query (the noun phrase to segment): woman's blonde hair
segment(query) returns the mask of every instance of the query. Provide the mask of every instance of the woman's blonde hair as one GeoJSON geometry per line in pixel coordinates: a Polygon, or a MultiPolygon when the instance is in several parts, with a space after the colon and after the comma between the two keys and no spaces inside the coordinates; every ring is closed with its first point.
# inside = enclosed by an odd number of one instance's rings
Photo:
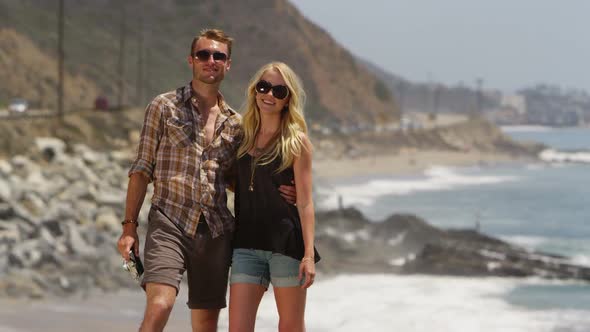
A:
{"type": "Polygon", "coordinates": [[[303,113],[303,108],[305,101],[305,93],[303,90],[301,80],[289,66],[281,62],[273,62],[264,66],[254,75],[249,84],[246,94],[246,101],[243,107],[243,124],[244,136],[242,141],[238,150],[238,158],[243,156],[254,148],[256,143],[256,136],[260,128],[261,122],[260,111],[256,102],[256,84],[267,71],[274,70],[281,74],[289,90],[289,101],[284,110],[281,111],[281,121],[279,129],[279,135],[271,144],[264,154],[258,157],[256,163],[260,165],[268,164],[280,156],[282,158],[281,163],[276,172],[281,172],[293,164],[295,157],[299,156],[303,147],[304,147],[301,133],[307,134],[307,127],[303,113]]]}

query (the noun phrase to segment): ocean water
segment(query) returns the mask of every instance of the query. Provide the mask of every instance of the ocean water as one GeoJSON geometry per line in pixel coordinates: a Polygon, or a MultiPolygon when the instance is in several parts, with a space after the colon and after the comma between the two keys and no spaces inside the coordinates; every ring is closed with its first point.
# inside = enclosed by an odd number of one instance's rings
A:
{"type": "Polygon", "coordinates": [[[590,264],[590,201],[590,165],[576,164],[564,165],[534,164],[479,168],[450,169],[439,167],[431,168],[423,177],[388,179],[375,179],[362,183],[348,183],[335,186],[335,191],[341,194],[345,205],[355,205],[372,220],[381,220],[393,213],[412,213],[424,218],[431,224],[446,228],[474,228],[479,227],[482,232],[503,238],[532,249],[543,250],[575,257],[576,262],[590,264]]]}
{"type": "MultiPolygon", "coordinates": [[[[433,167],[420,176],[404,177],[370,177],[351,179],[330,184],[322,192],[324,200],[320,204],[326,207],[335,207],[340,194],[345,206],[355,206],[376,223],[394,213],[412,213],[424,218],[431,224],[445,228],[478,228],[483,232],[530,249],[560,254],[570,257],[573,263],[590,266],[590,164],[586,158],[590,153],[590,129],[560,129],[537,127],[508,127],[503,130],[516,139],[543,142],[551,148],[542,155],[545,161],[527,164],[508,164],[480,167],[458,168],[433,167]],[[573,155],[582,156],[577,163],[558,162],[573,155]]],[[[523,322],[544,317],[545,323],[526,325],[508,325],[489,330],[508,331],[590,331],[590,321],[579,319],[583,316],[590,317],[590,284],[539,280],[515,279],[501,283],[506,287],[495,288],[491,285],[493,297],[504,304],[491,308],[483,307],[476,309],[478,301],[473,304],[474,310],[499,310],[495,314],[504,315],[504,310],[510,310],[522,314],[523,322]]],[[[475,279],[475,285],[483,287],[492,281],[485,279],[475,279]]],[[[472,331],[473,329],[458,326],[448,331],[472,331]]],[[[407,331],[422,331],[418,328],[407,331]]],[[[440,297],[432,301],[443,301],[440,297]]],[[[484,327],[478,331],[488,331],[484,327]]]]}
{"type": "MultiPolygon", "coordinates": [[[[590,163],[539,162],[527,164],[508,164],[481,167],[453,168],[434,166],[419,176],[390,178],[380,177],[352,179],[330,184],[319,191],[323,198],[319,205],[326,207],[336,207],[338,195],[342,197],[344,205],[357,207],[369,218],[377,222],[394,213],[412,213],[424,218],[431,224],[445,228],[478,228],[483,232],[529,248],[571,256],[573,260],[580,264],[590,265],[590,163]]],[[[574,145],[576,150],[590,150],[590,129],[533,129],[526,127],[520,131],[514,129],[506,130],[509,134],[519,138],[525,135],[547,144],[551,141],[556,147],[556,151],[566,151],[574,145]]]]}
{"type": "Polygon", "coordinates": [[[561,150],[588,150],[590,145],[588,140],[590,133],[590,128],[554,128],[546,127],[524,126],[507,126],[501,128],[505,133],[518,140],[524,141],[541,142],[553,148],[561,150]]]}

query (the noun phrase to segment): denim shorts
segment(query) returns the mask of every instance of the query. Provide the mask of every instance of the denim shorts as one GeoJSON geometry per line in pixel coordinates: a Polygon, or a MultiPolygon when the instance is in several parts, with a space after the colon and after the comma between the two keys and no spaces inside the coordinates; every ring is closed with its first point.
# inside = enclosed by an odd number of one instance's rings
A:
{"type": "Polygon", "coordinates": [[[300,261],[296,259],[277,253],[262,250],[237,248],[233,250],[232,262],[230,278],[230,284],[239,283],[248,283],[261,285],[268,289],[269,283],[272,283],[273,287],[296,287],[303,284],[304,278],[299,281],[299,271],[300,261]]]}

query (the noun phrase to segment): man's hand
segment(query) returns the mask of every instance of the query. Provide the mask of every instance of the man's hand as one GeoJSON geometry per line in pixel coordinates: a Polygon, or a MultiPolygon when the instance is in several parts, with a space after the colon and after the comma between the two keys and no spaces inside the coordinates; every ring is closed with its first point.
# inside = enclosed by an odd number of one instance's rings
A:
{"type": "MultiPolygon", "coordinates": [[[[125,220],[137,220],[147,189],[148,183],[151,181],[149,177],[140,172],[130,174],[126,200],[125,220]]],[[[125,261],[129,261],[129,251],[133,248],[135,255],[139,257],[139,242],[137,232],[138,222],[131,223],[123,223],[123,232],[117,244],[118,250],[125,261]]]]}
{"type": "Polygon", "coordinates": [[[121,255],[125,260],[125,261],[129,261],[130,257],[129,256],[129,251],[133,248],[135,256],[139,257],[139,241],[137,232],[135,224],[125,224],[123,227],[123,232],[117,243],[118,250],[121,255]]]}
{"type": "Polygon", "coordinates": [[[293,180],[290,182],[294,185],[290,186],[286,185],[281,185],[278,189],[281,195],[285,200],[287,203],[295,205],[297,197],[296,188],[293,180]]]}

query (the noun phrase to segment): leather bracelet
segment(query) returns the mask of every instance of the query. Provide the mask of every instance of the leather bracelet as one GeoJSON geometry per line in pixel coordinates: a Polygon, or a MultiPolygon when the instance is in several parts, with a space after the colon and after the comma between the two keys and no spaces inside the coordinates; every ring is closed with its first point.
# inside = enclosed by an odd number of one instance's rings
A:
{"type": "Polygon", "coordinates": [[[121,224],[123,227],[126,224],[135,224],[137,228],[139,225],[138,221],[131,219],[126,219],[122,221],[121,224]]]}

